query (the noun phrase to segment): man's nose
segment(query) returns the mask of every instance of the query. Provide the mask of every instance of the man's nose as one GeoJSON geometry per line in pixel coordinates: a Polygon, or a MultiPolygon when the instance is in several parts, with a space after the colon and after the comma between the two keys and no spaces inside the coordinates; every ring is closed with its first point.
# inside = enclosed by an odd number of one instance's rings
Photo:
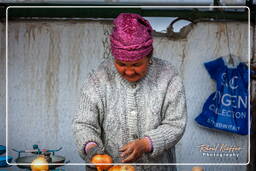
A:
{"type": "Polygon", "coordinates": [[[126,68],[125,73],[127,76],[131,76],[135,74],[135,71],[132,69],[127,69],[126,68]]]}

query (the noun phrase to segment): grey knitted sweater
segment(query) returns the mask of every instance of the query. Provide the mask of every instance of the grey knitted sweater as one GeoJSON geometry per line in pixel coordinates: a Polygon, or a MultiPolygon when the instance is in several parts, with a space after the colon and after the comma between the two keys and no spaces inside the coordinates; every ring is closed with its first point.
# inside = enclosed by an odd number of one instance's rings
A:
{"type": "MultiPolygon", "coordinates": [[[[152,63],[149,68],[145,77],[136,83],[131,83],[121,77],[114,66],[113,60],[106,60],[102,62],[96,70],[90,73],[82,90],[79,110],[76,114],[73,121],[73,130],[78,150],[82,158],[86,159],[84,152],[84,144],[91,141],[96,142],[100,148],[113,157],[114,162],[121,162],[118,149],[132,140],[148,136],[152,140],[153,150],[151,153],[144,154],[142,158],[135,163],[175,163],[173,151],[175,145],[181,138],[185,128],[186,122],[186,111],[185,96],[181,78],[177,74],[172,66],[167,61],[156,58],[152,58],[152,63]]],[[[171,167],[157,165],[136,166],[136,171],[144,170],[161,171],[175,170],[171,167]]]]}

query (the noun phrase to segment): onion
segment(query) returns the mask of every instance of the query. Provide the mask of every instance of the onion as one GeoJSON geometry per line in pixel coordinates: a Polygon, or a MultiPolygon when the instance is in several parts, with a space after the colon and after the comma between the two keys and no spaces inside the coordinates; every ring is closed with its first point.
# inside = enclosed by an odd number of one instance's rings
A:
{"type": "Polygon", "coordinates": [[[113,163],[112,157],[106,154],[102,154],[104,155],[97,155],[93,156],[92,161],[91,159],[91,163],[95,164],[98,171],[106,170],[110,168],[112,166],[110,165],[99,165],[103,163],[105,164],[109,164],[113,163]]]}
{"type": "Polygon", "coordinates": [[[32,161],[31,166],[31,170],[34,171],[49,171],[49,168],[48,163],[46,159],[43,155],[38,156],[36,159],[35,159],[32,161]]]}
{"type": "Polygon", "coordinates": [[[133,166],[129,165],[123,165],[119,166],[121,165],[117,165],[112,167],[107,171],[135,171],[135,168],[133,166]]]}

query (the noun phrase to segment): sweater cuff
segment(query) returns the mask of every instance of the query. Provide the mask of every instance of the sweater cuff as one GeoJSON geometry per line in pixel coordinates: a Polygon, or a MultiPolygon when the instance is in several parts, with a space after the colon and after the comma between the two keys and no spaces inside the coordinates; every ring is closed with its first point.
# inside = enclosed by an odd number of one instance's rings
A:
{"type": "Polygon", "coordinates": [[[164,151],[166,145],[165,143],[166,141],[164,136],[161,132],[161,131],[157,129],[155,130],[149,131],[149,132],[145,134],[145,138],[146,136],[150,137],[150,138],[152,142],[152,146],[154,147],[152,153],[151,151],[150,156],[154,158],[155,157],[159,155],[160,153],[164,151]]]}
{"type": "Polygon", "coordinates": [[[94,142],[89,142],[85,144],[84,147],[84,153],[87,154],[89,149],[88,147],[93,144],[97,146],[98,145],[94,142]]]}
{"type": "Polygon", "coordinates": [[[153,150],[153,144],[151,138],[148,136],[145,137],[148,142],[149,146],[149,152],[152,152],[153,150]]]}

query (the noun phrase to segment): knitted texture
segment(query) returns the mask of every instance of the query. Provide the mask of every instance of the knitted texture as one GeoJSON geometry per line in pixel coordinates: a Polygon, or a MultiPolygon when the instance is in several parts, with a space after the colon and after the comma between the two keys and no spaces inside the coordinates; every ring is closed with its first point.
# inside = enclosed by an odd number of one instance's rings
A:
{"type": "Polygon", "coordinates": [[[118,17],[113,21],[114,26],[113,30],[111,36],[110,34],[111,50],[112,54],[115,58],[116,59],[124,61],[135,61],[143,58],[151,53],[153,49],[152,42],[153,44],[152,32],[153,30],[149,22],[138,14],[122,13],[118,15],[118,17]]]}
{"type": "MultiPolygon", "coordinates": [[[[126,144],[130,141],[139,138],[150,137],[153,147],[153,151],[142,156],[136,163],[170,163],[175,162],[175,157],[173,153],[175,144],[179,141],[183,134],[186,123],[186,113],[185,94],[181,79],[170,64],[166,61],[156,58],[152,58],[153,63],[149,67],[148,71],[145,77],[139,81],[134,83],[129,82],[123,78],[116,70],[112,60],[106,60],[101,63],[97,70],[90,73],[82,89],[80,105],[79,109],[74,118],[73,123],[73,129],[78,149],[82,158],[86,160],[86,156],[84,152],[84,144],[91,141],[96,142],[101,149],[112,156],[115,163],[121,162],[119,148],[126,144]]],[[[145,170],[170,171],[176,169],[171,166],[136,166],[136,171],[145,170]]]]}

